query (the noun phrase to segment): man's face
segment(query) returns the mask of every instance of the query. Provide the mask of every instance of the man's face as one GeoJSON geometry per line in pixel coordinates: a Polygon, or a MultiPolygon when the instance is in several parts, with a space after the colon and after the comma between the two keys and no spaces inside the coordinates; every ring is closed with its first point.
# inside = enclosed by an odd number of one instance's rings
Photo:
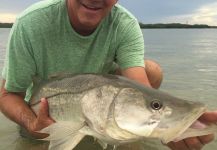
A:
{"type": "Polygon", "coordinates": [[[108,14],[114,5],[117,1],[118,0],[68,0],[68,3],[70,3],[69,8],[70,10],[71,8],[72,18],[72,22],[76,21],[77,22],[75,23],[88,28],[91,28],[95,29],[103,18],[108,14]]]}

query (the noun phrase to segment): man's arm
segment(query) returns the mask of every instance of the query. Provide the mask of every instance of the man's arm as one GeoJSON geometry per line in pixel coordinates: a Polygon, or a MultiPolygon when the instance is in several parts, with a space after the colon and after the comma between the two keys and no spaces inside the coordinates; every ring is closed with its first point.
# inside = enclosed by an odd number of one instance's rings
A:
{"type": "Polygon", "coordinates": [[[121,70],[121,75],[133,80],[134,80],[145,85],[149,87],[151,87],[151,86],[146,73],[144,68],[142,67],[131,67],[133,68],[124,69],[126,70],[121,70]]]}
{"type": "Polygon", "coordinates": [[[34,113],[26,103],[24,100],[24,93],[16,93],[8,92],[4,87],[6,81],[4,79],[3,81],[0,93],[0,109],[2,113],[10,119],[26,129],[34,136],[37,138],[42,138],[48,136],[46,135],[37,133],[34,131],[37,131],[49,125],[54,122],[50,117],[49,119],[48,109],[48,105],[46,100],[42,100],[40,109],[39,114],[37,117],[34,113]]]}

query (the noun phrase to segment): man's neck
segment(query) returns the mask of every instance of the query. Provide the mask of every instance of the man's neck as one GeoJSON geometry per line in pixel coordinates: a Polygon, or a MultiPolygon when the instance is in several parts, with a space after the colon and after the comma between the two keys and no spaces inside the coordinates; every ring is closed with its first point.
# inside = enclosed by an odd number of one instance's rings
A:
{"type": "Polygon", "coordinates": [[[75,15],[72,10],[72,7],[69,0],[67,0],[67,10],[70,22],[71,25],[74,30],[79,34],[85,36],[91,35],[96,29],[97,28],[91,28],[83,25],[79,23],[79,22],[75,16],[75,15]]]}

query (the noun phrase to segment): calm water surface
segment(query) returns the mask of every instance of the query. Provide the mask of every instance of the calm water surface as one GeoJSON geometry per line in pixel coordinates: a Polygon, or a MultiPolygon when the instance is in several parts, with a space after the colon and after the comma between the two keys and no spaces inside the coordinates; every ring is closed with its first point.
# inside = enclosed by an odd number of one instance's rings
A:
{"type": "Polygon", "coordinates": [[[159,30],[144,30],[144,35],[146,46],[146,58],[150,58],[158,61],[161,65],[164,71],[164,81],[161,89],[167,91],[172,94],[180,97],[189,99],[197,101],[201,101],[208,104],[211,109],[217,109],[217,68],[217,30],[209,29],[182,29],[178,30],[174,29],[166,30],[168,29],[163,29],[159,30]]]}
{"type": "MultiPolygon", "coordinates": [[[[168,29],[156,29],[154,30],[143,30],[145,40],[146,50],[145,58],[153,59],[160,63],[164,71],[164,80],[161,89],[173,95],[183,98],[206,103],[211,110],[217,110],[217,35],[217,30],[209,29],[168,29]]],[[[0,114],[0,150],[34,150],[43,149],[45,145],[40,145],[37,143],[29,141],[20,137],[19,136],[17,126],[0,114]]],[[[10,29],[0,29],[0,73],[3,66],[5,55],[5,50],[10,29]]],[[[160,142],[151,140],[143,143],[144,150],[167,150],[167,148],[161,145],[160,142]]],[[[89,150],[91,146],[94,149],[99,149],[99,146],[90,142],[85,142],[84,140],[83,145],[76,149],[89,150]]],[[[217,148],[217,140],[204,148],[206,150],[213,150],[217,148]]],[[[138,150],[135,146],[133,149],[138,150]]]]}

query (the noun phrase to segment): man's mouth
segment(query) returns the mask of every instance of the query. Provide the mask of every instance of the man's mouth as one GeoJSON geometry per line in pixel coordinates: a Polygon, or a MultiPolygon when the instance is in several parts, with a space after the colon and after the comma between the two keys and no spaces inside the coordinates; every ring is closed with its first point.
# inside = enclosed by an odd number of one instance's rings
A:
{"type": "Polygon", "coordinates": [[[102,7],[101,6],[97,6],[88,4],[83,4],[82,2],[82,6],[86,8],[87,9],[96,11],[102,9],[102,7]]]}

